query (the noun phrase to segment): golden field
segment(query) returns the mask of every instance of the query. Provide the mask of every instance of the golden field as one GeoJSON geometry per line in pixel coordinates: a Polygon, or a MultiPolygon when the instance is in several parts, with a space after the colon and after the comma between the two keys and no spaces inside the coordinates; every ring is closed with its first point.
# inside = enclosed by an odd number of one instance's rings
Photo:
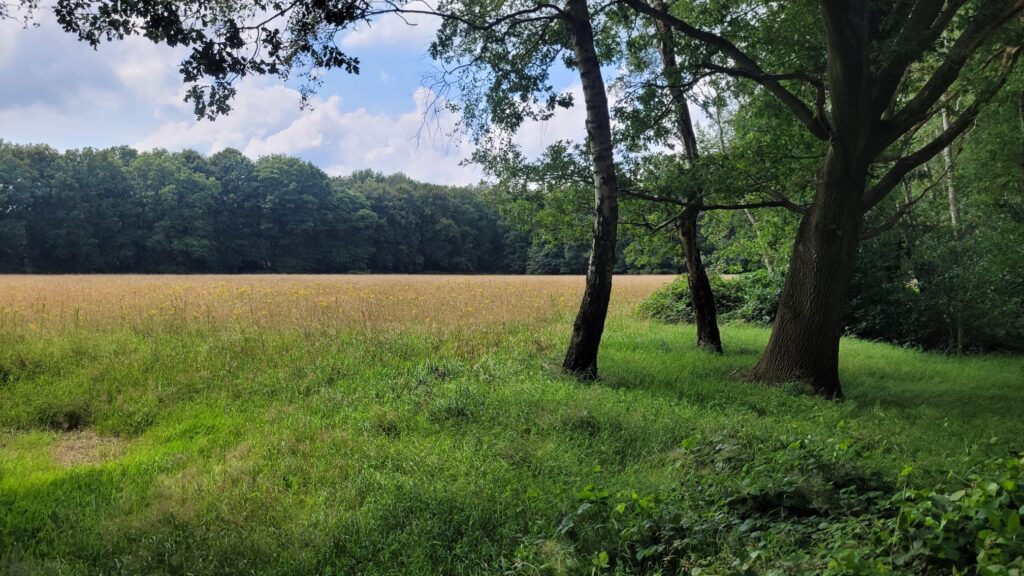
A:
{"type": "MultiPolygon", "coordinates": [[[[151,326],[190,324],[220,326],[237,324],[260,327],[392,328],[421,327],[441,329],[492,326],[524,321],[537,322],[576,312],[584,285],[582,276],[317,275],[306,276],[260,275],[232,276],[69,276],[0,276],[0,330],[37,330],[98,329],[128,325],[151,326]]],[[[616,276],[611,314],[632,309],[640,300],[673,278],[669,276],[616,276]]]]}

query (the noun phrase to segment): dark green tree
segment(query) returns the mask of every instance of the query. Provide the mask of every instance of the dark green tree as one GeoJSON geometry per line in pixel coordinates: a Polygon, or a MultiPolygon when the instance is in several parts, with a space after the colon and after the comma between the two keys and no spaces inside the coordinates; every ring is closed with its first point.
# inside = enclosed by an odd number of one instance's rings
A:
{"type": "Polygon", "coordinates": [[[130,163],[129,169],[143,205],[141,221],[143,233],[140,257],[142,270],[158,272],[182,272],[209,271],[215,266],[217,259],[213,231],[213,210],[219,190],[217,181],[190,169],[182,156],[159,150],[141,154],[130,163]]]}
{"type": "Polygon", "coordinates": [[[972,125],[982,105],[998,92],[1019,56],[1019,16],[1024,0],[937,0],[820,2],[820,13],[811,2],[777,3],[743,2],[707,14],[715,20],[699,27],[681,5],[675,12],[662,12],[639,0],[622,0],[634,10],[660,20],[705,49],[706,55],[698,64],[705,69],[756,83],[777,98],[810,133],[828,144],[812,203],[801,220],[770,342],[753,375],[765,381],[807,381],[826,397],[842,396],[838,370],[839,341],[865,215],[891,193],[909,172],[935,156],[972,125]],[[940,110],[940,102],[948,92],[965,89],[957,81],[964,69],[985,68],[985,83],[968,91],[971,101],[941,134],[923,144],[912,140],[917,128],[940,110]],[[789,16],[795,12],[817,17],[799,33],[804,45],[793,46],[792,35],[776,34],[779,22],[800,21],[789,16]],[[758,25],[759,33],[743,34],[751,23],[758,25]],[[759,18],[735,16],[753,13],[759,18]]]}

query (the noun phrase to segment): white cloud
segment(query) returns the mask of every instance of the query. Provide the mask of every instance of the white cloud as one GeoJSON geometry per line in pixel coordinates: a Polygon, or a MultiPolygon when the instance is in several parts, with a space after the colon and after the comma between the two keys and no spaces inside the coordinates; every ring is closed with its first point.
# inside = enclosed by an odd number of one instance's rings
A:
{"type": "Polygon", "coordinates": [[[581,84],[576,83],[565,90],[573,96],[574,106],[568,109],[561,109],[549,120],[545,122],[530,122],[523,126],[516,134],[514,142],[520,146],[527,157],[535,157],[540,154],[550,145],[561,140],[579,141],[585,138],[586,132],[585,126],[586,112],[584,105],[581,84]]]}
{"type": "Polygon", "coordinates": [[[212,122],[168,122],[134,144],[143,150],[159,147],[172,149],[191,148],[210,153],[228,147],[236,147],[252,158],[273,154],[290,154],[304,157],[336,174],[348,173],[356,169],[371,168],[385,173],[402,172],[414,178],[437,183],[466,184],[479,180],[480,174],[476,168],[459,166],[464,154],[471,147],[464,141],[450,142],[442,136],[454,125],[454,119],[445,111],[424,125],[424,113],[431,94],[421,87],[411,98],[411,110],[397,114],[375,113],[362,108],[345,110],[342,97],[314,98],[309,109],[300,110],[300,92],[283,86],[246,82],[241,85],[231,114],[212,122]]]}
{"type": "Polygon", "coordinates": [[[426,15],[410,14],[401,16],[390,13],[379,16],[370,23],[362,23],[344,35],[341,40],[341,46],[350,50],[356,48],[383,48],[402,47],[425,48],[434,38],[441,22],[440,18],[426,15]]]}
{"type": "MultiPolygon", "coordinates": [[[[293,89],[264,82],[246,81],[241,84],[232,113],[213,122],[169,122],[134,144],[141,149],[160,147],[172,149],[192,148],[205,152],[213,152],[228,147],[238,148],[252,158],[275,154],[299,155],[312,161],[333,175],[343,175],[359,169],[369,168],[385,173],[402,172],[415,179],[444,184],[470,184],[480,180],[482,173],[478,167],[462,165],[462,160],[472,152],[473,145],[462,135],[451,136],[458,119],[442,105],[432,107],[434,95],[428,88],[418,88],[410,97],[410,109],[396,114],[377,113],[364,108],[346,109],[343,97],[313,98],[310,109],[300,110],[300,94],[293,89]]],[[[585,110],[579,104],[568,110],[562,110],[547,122],[526,124],[514,138],[530,157],[541,153],[546,146],[563,139],[580,140],[585,133],[585,110]]],[[[579,85],[570,88],[580,102],[579,85]]]]}
{"type": "MultiPolygon", "coordinates": [[[[362,96],[363,107],[350,104],[342,94],[313,97],[310,109],[302,110],[300,92],[271,78],[247,79],[239,84],[231,113],[214,121],[197,121],[183,98],[184,88],[177,68],[183,52],[136,38],[105,44],[96,52],[61,30],[51,18],[40,13],[40,28],[25,30],[9,23],[0,24],[0,137],[16,142],[46,142],[60,149],[90,146],[97,147],[130,144],[142,149],[163,148],[174,150],[190,148],[209,154],[231,146],[254,158],[270,154],[293,154],[311,161],[332,174],[345,174],[366,167],[386,173],[403,172],[413,178],[437,183],[466,184],[478,181],[482,175],[478,167],[460,165],[474,148],[463,135],[450,136],[459,119],[442,105],[430,106],[435,94],[426,88],[413,88],[420,80],[402,67],[383,65],[379,76],[389,82],[389,96],[409,89],[405,107],[393,98],[385,105],[362,96]]],[[[381,18],[373,28],[357,30],[343,40],[352,46],[374,46],[368,53],[404,42],[403,58],[421,55],[421,48],[408,48],[409,44],[426,44],[435,32],[437,21],[424,17],[417,27],[409,27],[397,17],[381,18]]],[[[531,157],[539,153],[548,145],[560,139],[581,139],[584,135],[584,113],[578,84],[570,89],[577,97],[577,107],[562,111],[548,122],[525,125],[515,139],[531,157]]]]}
{"type": "Polygon", "coordinates": [[[15,34],[20,26],[12,21],[0,21],[0,66],[4,66],[13,55],[14,49],[17,43],[15,34]]]}

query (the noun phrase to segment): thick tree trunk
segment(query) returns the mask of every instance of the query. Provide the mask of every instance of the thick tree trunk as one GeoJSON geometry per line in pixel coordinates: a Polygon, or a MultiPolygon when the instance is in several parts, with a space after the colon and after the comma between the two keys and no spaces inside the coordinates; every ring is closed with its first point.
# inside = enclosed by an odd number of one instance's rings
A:
{"type": "MultiPolygon", "coordinates": [[[[702,259],[699,243],[699,221],[702,198],[700,191],[695,188],[687,195],[686,200],[690,205],[677,221],[677,229],[687,270],[687,280],[694,314],[698,347],[718,353],[723,351],[717,320],[717,312],[712,289],[702,259]]],[[[658,33],[662,68],[672,103],[677,134],[683,145],[683,157],[692,168],[699,155],[699,150],[685,93],[682,87],[682,76],[677,63],[673,33],[670,25],[656,18],[655,25],[658,33]]],[[[667,7],[663,1],[657,0],[652,5],[661,12],[667,12],[667,7]]]]}
{"type": "Polygon", "coordinates": [[[753,374],[755,379],[773,382],[803,381],[811,384],[817,392],[828,398],[839,398],[843,395],[838,372],[839,344],[843,329],[843,315],[853,274],[860,231],[860,201],[866,181],[866,167],[843,157],[834,148],[829,150],[818,191],[812,205],[801,221],[769,343],[753,374]]]}
{"type": "Polygon", "coordinates": [[[597,358],[611,294],[618,218],[618,188],[615,170],[611,127],[605,86],[595,48],[587,0],[567,0],[566,6],[568,30],[572,41],[586,106],[586,124],[589,137],[595,184],[594,236],[587,274],[585,290],[563,365],[564,370],[584,378],[592,379],[598,376],[597,358]]]}
{"type": "Polygon", "coordinates": [[[820,394],[829,398],[841,398],[843,394],[838,372],[838,357],[846,302],[853,275],[863,213],[862,206],[870,161],[875,152],[872,140],[873,119],[871,62],[869,56],[870,5],[866,2],[823,2],[822,6],[828,49],[828,79],[832,102],[832,135],[819,177],[814,200],[801,220],[768,346],[751,375],[756,379],[774,382],[802,381],[808,383],[820,394]]]}
{"type": "Polygon", "coordinates": [[[717,311],[711,286],[700,253],[697,234],[697,218],[700,210],[688,208],[677,222],[677,230],[682,246],[687,269],[687,280],[692,303],[697,334],[697,347],[722,354],[722,345],[717,320],[717,311]]]}

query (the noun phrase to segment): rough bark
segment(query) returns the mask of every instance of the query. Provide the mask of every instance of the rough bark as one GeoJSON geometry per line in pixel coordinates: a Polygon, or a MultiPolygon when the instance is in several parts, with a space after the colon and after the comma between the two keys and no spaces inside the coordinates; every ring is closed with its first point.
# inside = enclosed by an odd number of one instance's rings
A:
{"type": "MultiPolygon", "coordinates": [[[[717,312],[712,289],[702,258],[699,242],[699,219],[701,211],[702,193],[694,186],[686,197],[688,207],[677,221],[677,229],[687,270],[687,281],[693,309],[697,335],[697,347],[719,353],[723,351],[717,320],[717,312]]],[[[683,144],[683,157],[691,167],[698,158],[699,150],[685,92],[682,87],[682,76],[678,67],[672,28],[662,20],[654,19],[658,35],[663,75],[668,85],[676,131],[683,144]]],[[[659,0],[652,5],[660,12],[667,12],[667,6],[659,0]]]]}
{"type": "Polygon", "coordinates": [[[697,335],[697,344],[699,348],[719,353],[723,352],[719,329],[717,323],[717,311],[709,279],[702,261],[698,241],[697,232],[699,209],[688,207],[677,221],[677,230],[682,246],[687,269],[687,281],[692,304],[697,335]]]}
{"type": "Polygon", "coordinates": [[[938,154],[969,127],[985,102],[1001,89],[1023,50],[1019,44],[1004,49],[1000,75],[992,86],[976,94],[974,102],[941,135],[898,161],[867,190],[869,167],[894,143],[930,117],[935,105],[990,36],[1024,11],[1024,0],[990,1],[955,27],[960,32],[940,64],[910,99],[898,98],[903,78],[949,28],[965,2],[937,2],[904,4],[904,8],[915,7],[902,29],[922,41],[918,44],[896,43],[912,50],[889,55],[873,49],[879,27],[871,25],[877,3],[864,0],[820,1],[828,64],[826,85],[803,73],[770,74],[729,39],[652,8],[641,0],[620,0],[638,12],[660,19],[677,31],[716,50],[731,61],[731,66],[716,66],[717,72],[757,82],[781,102],[817,137],[829,143],[813,203],[802,219],[769,345],[751,376],[768,381],[808,381],[824,396],[839,397],[843,394],[838,377],[838,353],[845,302],[852,275],[863,217],[913,170],[938,154]],[[780,84],[781,80],[802,81],[816,88],[817,98],[813,109],[780,84]]]}
{"type": "Polygon", "coordinates": [[[861,201],[864,195],[871,156],[871,130],[872,126],[869,23],[867,4],[858,2],[846,3],[824,3],[834,132],[820,175],[814,201],[801,220],[768,346],[752,374],[756,379],[774,382],[803,381],[811,384],[818,393],[829,398],[839,398],[843,395],[838,372],[838,355],[846,300],[853,274],[862,218],[861,201]]]}
{"type": "Polygon", "coordinates": [[[566,0],[566,23],[574,50],[586,107],[586,125],[589,138],[595,185],[595,206],[593,244],[587,272],[585,290],[563,365],[564,370],[583,378],[593,379],[598,376],[598,352],[611,295],[618,217],[618,188],[615,170],[611,126],[605,86],[595,48],[589,10],[585,0],[566,0]]]}
{"type": "Polygon", "coordinates": [[[843,394],[838,372],[838,357],[845,305],[853,274],[860,231],[859,198],[865,185],[866,169],[834,148],[829,150],[816,198],[801,222],[794,245],[790,264],[768,346],[753,372],[754,379],[772,382],[804,381],[808,383],[820,394],[829,398],[841,398],[843,394]]]}

